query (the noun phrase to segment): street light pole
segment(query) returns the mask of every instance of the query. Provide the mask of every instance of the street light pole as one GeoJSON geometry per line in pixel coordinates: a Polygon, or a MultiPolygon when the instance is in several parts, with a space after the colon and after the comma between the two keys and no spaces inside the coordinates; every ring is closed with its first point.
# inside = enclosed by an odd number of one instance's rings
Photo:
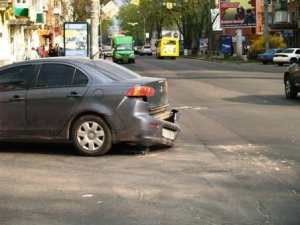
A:
{"type": "Polygon", "coordinates": [[[263,11],[264,19],[264,30],[265,46],[265,51],[268,51],[269,49],[269,32],[268,15],[268,0],[264,0],[263,10],[264,12],[263,11]]]}
{"type": "Polygon", "coordinates": [[[99,11],[100,1],[98,0],[91,0],[91,49],[90,58],[92,58],[98,55],[99,54],[98,37],[99,18],[99,11]]]}
{"type": "Polygon", "coordinates": [[[144,41],[145,46],[146,44],[146,24],[145,17],[143,17],[143,27],[144,41]]]}

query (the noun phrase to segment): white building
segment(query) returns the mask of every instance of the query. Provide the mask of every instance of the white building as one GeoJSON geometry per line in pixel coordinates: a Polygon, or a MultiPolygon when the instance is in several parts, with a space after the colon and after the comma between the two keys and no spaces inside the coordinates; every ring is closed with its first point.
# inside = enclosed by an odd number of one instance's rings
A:
{"type": "Polygon", "coordinates": [[[33,47],[37,48],[43,45],[55,44],[58,34],[61,34],[60,26],[61,4],[61,0],[0,0],[0,11],[1,15],[0,24],[0,44],[1,48],[0,55],[0,66],[17,61],[21,61],[26,47],[29,48],[33,47]]]}

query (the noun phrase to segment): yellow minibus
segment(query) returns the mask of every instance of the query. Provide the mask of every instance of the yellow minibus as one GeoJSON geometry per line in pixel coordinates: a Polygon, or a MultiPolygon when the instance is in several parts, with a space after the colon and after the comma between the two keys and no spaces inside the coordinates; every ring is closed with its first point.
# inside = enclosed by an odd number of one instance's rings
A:
{"type": "Polygon", "coordinates": [[[168,37],[163,37],[156,42],[156,57],[159,59],[167,57],[169,57],[172,59],[177,59],[175,58],[179,56],[179,40],[178,38],[168,37]]]}

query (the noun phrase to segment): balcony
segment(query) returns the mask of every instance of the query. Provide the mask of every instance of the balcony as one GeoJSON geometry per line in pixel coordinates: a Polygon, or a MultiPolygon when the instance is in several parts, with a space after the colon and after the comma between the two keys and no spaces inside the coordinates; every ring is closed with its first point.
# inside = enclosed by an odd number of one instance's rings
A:
{"type": "Polygon", "coordinates": [[[288,7],[287,8],[288,4],[287,1],[279,1],[281,2],[277,2],[275,6],[275,10],[278,11],[286,11],[288,7]]]}
{"type": "Polygon", "coordinates": [[[288,19],[288,11],[278,11],[276,12],[275,13],[275,21],[273,22],[278,23],[285,23],[289,22],[288,19]]]}
{"type": "Polygon", "coordinates": [[[53,9],[53,14],[58,16],[61,15],[61,8],[56,7],[56,8],[53,9]]]}

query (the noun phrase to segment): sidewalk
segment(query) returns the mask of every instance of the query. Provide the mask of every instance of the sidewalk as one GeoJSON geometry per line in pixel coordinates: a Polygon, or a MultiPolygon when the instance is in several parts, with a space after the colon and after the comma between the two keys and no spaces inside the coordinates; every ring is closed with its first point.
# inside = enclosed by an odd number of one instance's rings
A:
{"type": "Polygon", "coordinates": [[[211,56],[205,55],[202,56],[198,55],[194,54],[196,55],[182,55],[179,57],[185,58],[196,59],[206,61],[216,62],[225,63],[255,63],[258,61],[254,59],[247,59],[246,55],[241,56],[244,58],[241,58],[235,55],[224,58],[224,56],[219,56],[215,55],[211,56]]]}

